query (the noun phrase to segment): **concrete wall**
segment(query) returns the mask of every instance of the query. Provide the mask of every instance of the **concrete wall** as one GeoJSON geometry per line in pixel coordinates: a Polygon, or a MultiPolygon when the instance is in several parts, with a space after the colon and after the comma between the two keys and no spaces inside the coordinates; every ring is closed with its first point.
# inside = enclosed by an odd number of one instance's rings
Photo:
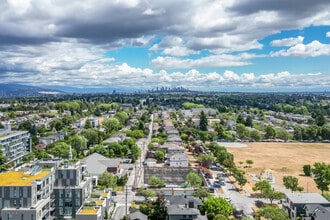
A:
{"type": "Polygon", "coordinates": [[[165,183],[166,184],[175,184],[179,185],[185,182],[186,176],[191,170],[192,172],[192,168],[188,167],[146,167],[145,165],[144,170],[144,183],[149,184],[151,176],[155,176],[158,178],[162,179],[165,183]]]}

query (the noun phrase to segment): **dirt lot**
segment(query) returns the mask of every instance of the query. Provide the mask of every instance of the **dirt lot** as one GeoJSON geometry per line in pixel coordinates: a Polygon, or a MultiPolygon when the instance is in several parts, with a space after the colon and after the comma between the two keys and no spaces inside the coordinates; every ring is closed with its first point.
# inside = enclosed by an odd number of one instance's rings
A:
{"type": "Polygon", "coordinates": [[[269,176],[274,176],[275,184],[279,186],[283,186],[282,177],[288,175],[296,176],[299,180],[299,184],[304,187],[304,192],[320,192],[316,187],[314,180],[310,177],[303,176],[303,165],[308,164],[312,165],[316,162],[321,162],[330,163],[330,144],[310,143],[255,143],[247,143],[248,146],[239,148],[235,147],[227,147],[228,152],[234,153],[235,164],[241,169],[245,171],[249,183],[244,187],[248,192],[252,193],[251,187],[256,183],[251,176],[254,175],[259,175],[263,173],[269,176]],[[245,160],[251,160],[254,162],[250,168],[243,168],[247,165],[245,160]],[[239,163],[243,161],[243,165],[239,163]]]}

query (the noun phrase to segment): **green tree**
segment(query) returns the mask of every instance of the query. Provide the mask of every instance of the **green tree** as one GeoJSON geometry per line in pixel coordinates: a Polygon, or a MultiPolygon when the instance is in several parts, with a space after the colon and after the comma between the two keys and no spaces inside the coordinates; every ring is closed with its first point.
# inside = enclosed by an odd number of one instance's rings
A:
{"type": "Polygon", "coordinates": [[[195,188],[200,187],[202,184],[202,180],[201,178],[197,173],[193,172],[189,172],[186,176],[186,180],[189,185],[195,188]]]}
{"type": "Polygon", "coordinates": [[[276,207],[270,206],[266,206],[258,211],[259,215],[265,218],[265,219],[272,220],[290,220],[290,219],[287,213],[284,209],[276,207]]]}
{"type": "Polygon", "coordinates": [[[116,176],[115,176],[111,173],[105,172],[102,174],[101,175],[98,180],[98,185],[103,186],[105,188],[113,188],[117,186],[117,180],[116,176]]]}
{"type": "Polygon", "coordinates": [[[91,120],[87,119],[84,126],[84,129],[92,129],[93,128],[91,120]]]}
{"type": "Polygon", "coordinates": [[[205,131],[209,130],[207,129],[208,125],[208,122],[206,114],[205,115],[204,111],[201,111],[200,117],[200,121],[199,126],[200,130],[205,131]]]}
{"type": "Polygon", "coordinates": [[[253,121],[251,116],[249,116],[251,115],[247,116],[245,123],[246,126],[248,127],[252,127],[253,125],[253,121]]]}
{"type": "Polygon", "coordinates": [[[252,130],[250,133],[250,138],[251,138],[256,141],[260,141],[261,140],[261,136],[259,132],[256,130],[252,130]]]}
{"type": "Polygon", "coordinates": [[[233,212],[233,208],[224,198],[220,197],[208,197],[207,199],[203,201],[202,205],[200,207],[201,212],[203,213],[207,213],[208,215],[208,219],[210,219],[215,216],[219,214],[223,215],[228,218],[232,213],[233,212]]]}
{"type": "Polygon", "coordinates": [[[84,136],[80,135],[73,135],[70,139],[70,141],[72,148],[76,150],[77,154],[79,155],[81,154],[83,150],[87,149],[87,140],[84,136]]]}
{"type": "Polygon", "coordinates": [[[155,176],[151,176],[149,184],[153,187],[163,187],[164,185],[164,181],[162,179],[158,178],[155,176]]]}
{"type": "MultiPolygon", "coordinates": [[[[66,143],[62,141],[58,141],[60,142],[55,142],[53,147],[47,150],[48,153],[53,155],[53,156],[65,159],[67,159],[69,158],[70,146],[66,143]]],[[[76,153],[75,149],[72,149],[72,152],[73,158],[76,158],[77,153],[76,153]]]]}
{"type": "Polygon", "coordinates": [[[322,195],[324,192],[325,191],[329,191],[330,179],[330,164],[325,164],[324,162],[320,163],[319,162],[314,164],[314,169],[313,167],[312,172],[314,176],[314,180],[316,184],[318,189],[322,191],[322,195]]]}
{"type": "Polygon", "coordinates": [[[6,164],[7,162],[8,161],[6,156],[2,154],[4,153],[2,152],[1,148],[2,150],[2,146],[0,143],[0,172],[6,171],[8,169],[8,165],[6,164]]]}
{"type": "Polygon", "coordinates": [[[242,139],[248,136],[249,135],[249,131],[248,130],[244,124],[237,124],[236,129],[237,134],[240,139],[242,139]]]}
{"type": "Polygon", "coordinates": [[[283,179],[283,183],[286,188],[291,190],[291,192],[298,191],[300,192],[303,191],[304,188],[300,186],[299,187],[298,178],[291,176],[284,176],[283,179]]]}
{"type": "Polygon", "coordinates": [[[154,158],[158,161],[156,162],[164,162],[165,158],[165,153],[161,150],[156,150],[154,154],[154,158]]]}
{"type": "Polygon", "coordinates": [[[87,139],[87,143],[88,147],[90,147],[94,145],[99,143],[99,135],[97,131],[93,129],[83,129],[81,133],[81,135],[85,137],[87,139]]]}
{"type": "Polygon", "coordinates": [[[306,177],[307,176],[311,176],[312,172],[312,170],[311,165],[307,164],[309,165],[304,165],[303,167],[303,171],[306,177]]]}
{"type": "Polygon", "coordinates": [[[122,125],[121,124],[118,118],[112,117],[110,118],[108,118],[104,120],[103,125],[106,129],[107,133],[111,133],[112,131],[116,131],[121,128],[122,125]]]}
{"type": "Polygon", "coordinates": [[[268,125],[265,129],[266,135],[265,133],[265,138],[272,139],[274,139],[276,136],[276,131],[272,126],[268,125]]]}
{"type": "Polygon", "coordinates": [[[199,189],[195,190],[193,195],[196,197],[200,198],[202,201],[206,198],[208,198],[210,195],[211,197],[211,195],[208,189],[202,188],[197,188],[199,189]]]}
{"type": "Polygon", "coordinates": [[[324,125],[321,127],[321,131],[320,131],[322,139],[325,140],[330,140],[330,126],[326,125],[324,125]]]}
{"type": "Polygon", "coordinates": [[[213,156],[209,154],[200,154],[202,155],[198,156],[197,161],[198,162],[203,166],[209,168],[210,168],[210,167],[212,164],[214,160],[214,156],[213,156]]]}
{"type": "Polygon", "coordinates": [[[233,171],[233,175],[239,185],[240,185],[241,189],[242,189],[242,188],[247,182],[247,180],[244,174],[245,174],[245,172],[241,170],[236,169],[233,171]]]}
{"type": "Polygon", "coordinates": [[[253,163],[254,163],[253,160],[249,159],[250,160],[246,160],[246,162],[249,166],[250,168],[253,163]]]}
{"type": "Polygon", "coordinates": [[[275,190],[274,188],[267,188],[265,189],[264,189],[263,193],[263,197],[269,199],[272,206],[274,200],[279,200],[283,198],[283,193],[275,190]]]}
{"type": "Polygon", "coordinates": [[[146,189],[147,190],[143,190],[141,191],[142,195],[146,198],[151,197],[156,197],[156,192],[154,190],[146,189]]]}
{"type": "Polygon", "coordinates": [[[281,129],[280,129],[276,131],[276,137],[285,141],[289,140],[291,135],[290,134],[287,130],[281,129]]]}
{"type": "Polygon", "coordinates": [[[262,195],[265,190],[271,189],[271,184],[266,180],[263,180],[256,182],[253,188],[252,187],[253,191],[257,191],[260,190],[260,194],[262,195]]]}

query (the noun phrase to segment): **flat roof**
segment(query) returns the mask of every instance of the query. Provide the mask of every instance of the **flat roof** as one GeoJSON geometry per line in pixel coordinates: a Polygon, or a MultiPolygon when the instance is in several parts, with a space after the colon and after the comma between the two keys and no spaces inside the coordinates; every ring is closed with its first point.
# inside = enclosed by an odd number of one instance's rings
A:
{"type": "Polygon", "coordinates": [[[311,204],[315,204],[313,203],[320,204],[330,204],[330,202],[326,200],[323,196],[318,193],[285,193],[286,197],[294,203],[311,204]]]}
{"type": "Polygon", "coordinates": [[[42,179],[52,171],[49,170],[43,170],[41,171],[35,175],[31,175],[27,173],[25,173],[21,171],[11,171],[3,173],[0,174],[0,186],[31,186],[33,181],[34,181],[42,179]]]}
{"type": "Polygon", "coordinates": [[[96,213],[100,210],[98,209],[83,209],[78,213],[81,214],[98,214],[96,213]]]}

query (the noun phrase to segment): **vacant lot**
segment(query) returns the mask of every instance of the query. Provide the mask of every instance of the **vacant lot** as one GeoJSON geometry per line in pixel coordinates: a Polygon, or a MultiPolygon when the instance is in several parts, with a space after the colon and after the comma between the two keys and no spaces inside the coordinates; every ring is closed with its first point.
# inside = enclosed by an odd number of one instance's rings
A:
{"type": "Polygon", "coordinates": [[[227,147],[228,152],[234,153],[235,164],[241,169],[245,171],[249,182],[245,188],[250,192],[252,192],[251,187],[256,183],[251,176],[254,175],[260,175],[260,173],[272,174],[275,178],[275,185],[279,186],[283,186],[282,178],[287,175],[296,176],[299,180],[299,184],[304,187],[304,192],[320,192],[316,187],[314,180],[310,177],[303,176],[303,165],[308,164],[312,165],[316,162],[321,162],[330,163],[330,144],[312,143],[257,143],[247,143],[248,147],[236,148],[227,147]],[[252,160],[253,162],[250,168],[243,168],[247,165],[245,160],[252,160]]]}

